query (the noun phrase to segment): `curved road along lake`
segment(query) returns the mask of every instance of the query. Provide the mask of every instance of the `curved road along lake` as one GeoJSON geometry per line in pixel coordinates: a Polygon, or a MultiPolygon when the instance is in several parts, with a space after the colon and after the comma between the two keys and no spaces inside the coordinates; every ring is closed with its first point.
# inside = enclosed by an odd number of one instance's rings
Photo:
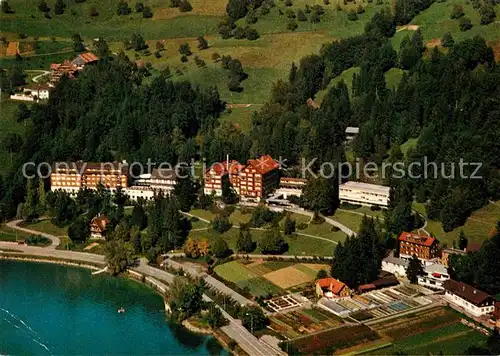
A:
{"type": "Polygon", "coordinates": [[[73,355],[119,355],[130,354],[153,355],[192,355],[227,354],[213,338],[194,334],[167,321],[162,298],[146,286],[124,278],[114,278],[105,274],[92,276],[91,271],[80,268],[49,264],[7,261],[0,261],[0,354],[73,355]],[[116,313],[121,306],[127,311],[122,314],[116,313]]]}

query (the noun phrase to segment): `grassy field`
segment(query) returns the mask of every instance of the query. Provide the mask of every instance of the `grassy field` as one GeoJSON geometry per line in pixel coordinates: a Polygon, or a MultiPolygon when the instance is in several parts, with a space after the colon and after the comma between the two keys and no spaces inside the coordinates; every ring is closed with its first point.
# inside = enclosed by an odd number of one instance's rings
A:
{"type": "MultiPolygon", "coordinates": [[[[434,2],[428,10],[424,11],[415,17],[411,22],[412,25],[418,25],[421,29],[425,40],[441,39],[446,32],[450,32],[456,41],[466,38],[471,38],[477,35],[483,36],[486,40],[498,40],[500,37],[500,23],[497,21],[487,25],[480,25],[480,17],[478,9],[473,9],[472,4],[464,0],[451,0],[444,2],[434,2]],[[454,4],[459,4],[463,6],[465,15],[471,19],[473,26],[469,31],[463,32],[459,30],[459,20],[449,19],[454,4]]],[[[499,13],[500,6],[496,5],[496,12],[499,13]]]]}
{"type": "Polygon", "coordinates": [[[218,275],[226,280],[234,283],[241,288],[248,288],[251,294],[255,296],[265,296],[269,294],[277,294],[282,292],[287,289],[300,286],[314,281],[318,270],[322,269],[329,270],[329,265],[309,264],[305,264],[289,262],[266,262],[259,260],[254,262],[244,263],[237,261],[232,261],[215,267],[215,271],[218,275]]]}
{"type": "MultiPolygon", "coordinates": [[[[283,255],[302,256],[331,256],[336,245],[335,241],[329,242],[330,241],[321,240],[306,236],[287,236],[283,235],[284,240],[288,245],[288,249],[283,255]]],[[[239,235],[239,229],[233,227],[231,229],[220,236],[225,240],[233,251],[236,251],[236,242],[239,235]]],[[[207,229],[208,230],[191,231],[189,236],[195,238],[209,240],[213,239],[218,234],[207,229]]],[[[264,231],[252,229],[251,232],[252,239],[257,243],[262,236],[263,232],[264,231]]],[[[253,254],[260,254],[260,249],[257,247],[253,254]]],[[[339,237],[345,239],[345,234],[342,233],[339,237]]]]}
{"type": "Polygon", "coordinates": [[[40,220],[40,221],[33,223],[29,223],[22,225],[27,228],[44,233],[45,233],[57,236],[63,236],[67,235],[67,227],[65,227],[61,228],[56,226],[49,220],[40,220]]]}
{"type": "Polygon", "coordinates": [[[247,132],[251,131],[252,116],[254,112],[260,110],[262,107],[262,105],[252,105],[248,107],[242,107],[232,108],[230,112],[226,112],[222,114],[221,119],[220,117],[221,122],[230,122],[239,127],[244,131],[247,132]]]}
{"type": "Polygon", "coordinates": [[[324,99],[329,90],[343,80],[347,86],[349,90],[349,94],[352,95],[352,82],[354,74],[359,74],[360,70],[360,67],[354,67],[344,71],[338,76],[333,79],[329,84],[326,89],[319,91],[315,98],[315,101],[320,104],[324,99]]]}
{"type": "MultiPolygon", "coordinates": [[[[310,217],[295,213],[290,216],[297,224],[302,223],[307,223],[306,229],[296,230],[296,235],[287,236],[283,235],[285,241],[288,245],[288,249],[284,255],[306,255],[331,256],[337,243],[345,241],[346,235],[340,231],[332,231],[332,225],[325,222],[321,224],[313,224],[309,223],[310,217]],[[325,238],[332,241],[323,240],[325,238]],[[314,237],[320,237],[320,239],[314,237]]],[[[230,248],[236,251],[236,242],[239,235],[239,231],[236,227],[243,223],[247,223],[251,219],[251,214],[243,214],[240,210],[236,209],[230,216],[230,220],[234,227],[228,231],[221,235],[227,242],[230,248]]],[[[217,234],[209,229],[200,231],[191,231],[190,236],[209,240],[217,234]]],[[[203,219],[212,220],[215,216],[212,212],[199,209],[195,209],[190,212],[193,215],[203,219]]],[[[256,243],[260,239],[264,231],[261,229],[251,229],[252,238],[256,243]]],[[[345,213],[349,218],[360,222],[362,217],[360,215],[345,213]]],[[[260,253],[258,247],[253,253],[260,253]]],[[[279,223],[282,228],[284,219],[279,223]]]]}
{"type": "MultiPolygon", "coordinates": [[[[413,355],[419,355],[438,354],[441,352],[452,355],[457,354],[462,354],[469,345],[479,345],[485,341],[487,337],[479,332],[460,323],[461,314],[449,308],[440,307],[428,310],[424,312],[419,312],[383,322],[373,326],[373,329],[386,339],[392,342],[391,346],[368,352],[367,354],[382,355],[401,353],[413,355]]],[[[364,350],[360,350],[362,354],[364,350]]]]}
{"type": "Polygon", "coordinates": [[[11,167],[11,158],[14,159],[16,153],[9,154],[4,144],[6,136],[10,133],[15,133],[19,134],[23,137],[25,131],[31,123],[30,118],[23,123],[16,122],[14,116],[19,104],[20,103],[5,99],[0,100],[0,113],[1,111],[0,120],[0,160],[2,163],[0,166],[0,175],[8,171],[11,167]]]}
{"type": "MultiPolygon", "coordinates": [[[[497,202],[488,204],[488,205],[472,213],[464,225],[446,233],[442,228],[441,222],[429,220],[426,229],[429,233],[437,238],[441,244],[446,244],[451,248],[453,241],[457,239],[461,229],[463,230],[470,243],[479,243],[485,241],[493,230],[500,219],[500,201],[497,202]]],[[[414,203],[413,208],[425,216],[425,206],[418,203],[414,203]]]]}
{"type": "Polygon", "coordinates": [[[32,235],[18,230],[13,229],[9,227],[4,224],[0,224],[0,241],[9,241],[14,242],[17,240],[21,240],[28,236],[32,235]]]}
{"type": "Polygon", "coordinates": [[[400,146],[401,150],[402,153],[407,157],[409,149],[411,149],[415,148],[418,142],[418,138],[413,138],[408,140],[400,146]]]}

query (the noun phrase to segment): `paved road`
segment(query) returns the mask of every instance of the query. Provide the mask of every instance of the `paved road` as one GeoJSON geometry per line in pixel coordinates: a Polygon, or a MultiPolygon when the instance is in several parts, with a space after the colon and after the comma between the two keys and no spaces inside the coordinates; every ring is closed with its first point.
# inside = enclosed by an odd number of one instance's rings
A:
{"type": "Polygon", "coordinates": [[[49,248],[54,249],[60,244],[60,240],[59,237],[50,234],[44,233],[26,228],[18,226],[22,221],[23,220],[14,220],[7,223],[7,226],[11,228],[31,234],[36,235],[40,235],[49,239],[52,241],[51,245],[47,247],[49,248]]]}
{"type": "Polygon", "coordinates": [[[0,241],[0,250],[5,249],[5,254],[14,253],[14,254],[19,252],[9,252],[9,250],[13,250],[20,251],[28,255],[57,258],[70,260],[80,262],[87,262],[100,265],[104,267],[105,263],[104,256],[95,254],[74,251],[58,250],[51,248],[53,246],[45,247],[40,247],[21,245],[16,244],[16,243],[0,241]]]}
{"type": "MultiPolygon", "coordinates": [[[[36,83],[37,83],[40,78],[47,75],[51,73],[50,71],[42,70],[36,70],[36,72],[41,72],[43,73],[32,78],[32,81],[36,83]]],[[[35,70],[31,71],[34,72],[35,72],[35,70]]]]}
{"type": "MultiPolygon", "coordinates": [[[[264,259],[275,258],[287,260],[293,260],[297,258],[300,259],[314,259],[319,256],[312,256],[296,255],[298,256],[290,255],[274,255],[254,254],[233,254],[230,256],[235,257],[247,257],[254,259],[264,259]]],[[[175,252],[173,253],[169,253],[162,256],[173,258],[172,257],[182,258],[186,256],[184,252],[175,252]]],[[[327,260],[334,259],[330,256],[322,256],[322,258],[327,260]]]]}

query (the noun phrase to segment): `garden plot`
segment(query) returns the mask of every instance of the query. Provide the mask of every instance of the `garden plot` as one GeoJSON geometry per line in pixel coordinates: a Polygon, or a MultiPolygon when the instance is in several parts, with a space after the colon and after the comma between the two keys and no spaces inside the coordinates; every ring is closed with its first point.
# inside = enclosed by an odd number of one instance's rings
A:
{"type": "Polygon", "coordinates": [[[281,312],[287,309],[289,309],[297,307],[301,305],[301,302],[300,302],[291,296],[290,295],[287,295],[272,299],[268,301],[267,300],[267,305],[272,309],[277,312],[281,312]]]}
{"type": "Polygon", "coordinates": [[[276,314],[270,318],[270,327],[274,330],[279,332],[290,339],[332,328],[342,324],[342,320],[334,317],[330,314],[319,309],[314,308],[312,309],[303,309],[299,311],[295,311],[282,314],[276,314]]]}
{"type": "Polygon", "coordinates": [[[339,316],[344,317],[349,316],[358,321],[364,321],[396,314],[421,306],[430,304],[431,300],[421,296],[412,288],[402,285],[398,286],[370,292],[350,298],[322,299],[319,304],[324,308],[339,316]]]}

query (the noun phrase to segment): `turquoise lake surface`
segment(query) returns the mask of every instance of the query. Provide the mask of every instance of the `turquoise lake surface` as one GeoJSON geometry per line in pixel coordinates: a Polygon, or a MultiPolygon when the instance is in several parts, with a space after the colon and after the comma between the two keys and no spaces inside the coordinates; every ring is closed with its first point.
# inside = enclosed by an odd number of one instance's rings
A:
{"type": "Polygon", "coordinates": [[[167,321],[162,298],[150,288],[137,282],[104,274],[93,276],[89,270],[50,264],[9,261],[0,261],[0,355],[196,355],[227,354],[214,338],[191,333],[185,329],[167,321]],[[121,306],[127,311],[122,314],[116,312],[121,306]]]}

